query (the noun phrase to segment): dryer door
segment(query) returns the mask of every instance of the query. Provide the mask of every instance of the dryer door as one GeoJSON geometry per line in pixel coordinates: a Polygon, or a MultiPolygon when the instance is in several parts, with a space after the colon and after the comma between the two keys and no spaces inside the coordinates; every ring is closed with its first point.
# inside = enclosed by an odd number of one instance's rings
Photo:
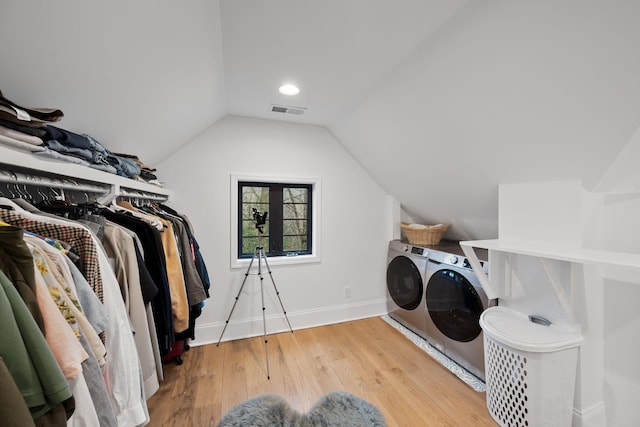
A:
{"type": "Polygon", "coordinates": [[[482,301],[473,285],[461,273],[448,269],[442,269],[436,271],[429,279],[426,291],[426,303],[428,312],[433,322],[442,333],[451,339],[462,342],[469,342],[476,338],[481,332],[479,320],[483,310],[482,301]]]}
{"type": "Polygon", "coordinates": [[[397,306],[407,310],[414,310],[419,306],[422,300],[423,292],[423,281],[419,270],[412,260],[404,256],[397,256],[388,264],[387,271],[387,287],[390,296],[397,306]]]}

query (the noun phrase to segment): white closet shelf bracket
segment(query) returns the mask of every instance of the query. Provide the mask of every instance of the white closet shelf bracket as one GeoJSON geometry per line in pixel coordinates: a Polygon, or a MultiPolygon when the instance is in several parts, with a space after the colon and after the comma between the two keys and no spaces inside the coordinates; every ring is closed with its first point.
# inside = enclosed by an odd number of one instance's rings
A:
{"type": "MultiPolygon", "coordinates": [[[[550,265],[550,258],[538,257],[537,258],[550,282],[555,295],[563,310],[567,320],[571,323],[575,323],[575,318],[568,299],[557,276],[553,271],[550,265]]],[[[477,276],[480,281],[484,291],[489,299],[505,297],[498,292],[491,282],[490,278],[485,274],[474,250],[473,242],[459,242],[462,248],[477,276]]]]}
{"type": "Polygon", "coordinates": [[[460,245],[464,253],[471,265],[478,278],[483,289],[489,300],[490,299],[496,299],[500,296],[491,283],[488,276],[483,269],[472,245],[468,244],[473,242],[460,242],[460,245]]]}
{"type": "Polygon", "coordinates": [[[548,258],[539,257],[537,258],[544,270],[551,284],[557,300],[559,303],[563,311],[568,322],[572,324],[576,324],[575,317],[568,298],[562,287],[561,283],[557,276],[553,271],[548,258]]]}
{"type": "Polygon", "coordinates": [[[110,187],[108,192],[103,196],[98,199],[98,202],[104,205],[110,204],[111,202],[117,198],[120,192],[120,185],[118,184],[112,184],[110,187]]]}
{"type": "Polygon", "coordinates": [[[114,184],[107,194],[98,199],[99,202],[105,205],[112,203],[115,200],[122,197],[132,199],[160,202],[165,202],[169,199],[169,195],[150,192],[148,191],[124,189],[119,184],[114,184]]]}

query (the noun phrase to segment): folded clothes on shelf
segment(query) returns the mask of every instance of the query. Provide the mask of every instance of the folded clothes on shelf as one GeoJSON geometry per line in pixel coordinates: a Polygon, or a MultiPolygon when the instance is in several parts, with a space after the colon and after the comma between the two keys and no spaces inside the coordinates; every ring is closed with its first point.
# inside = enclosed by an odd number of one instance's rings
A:
{"type": "Polygon", "coordinates": [[[26,107],[18,104],[10,100],[3,95],[2,91],[0,91],[0,118],[19,123],[24,122],[23,124],[42,124],[46,122],[56,122],[61,120],[64,115],[61,110],[52,108],[42,108],[26,107]]]}
{"type": "Polygon", "coordinates": [[[145,165],[137,156],[128,154],[114,153],[93,137],[87,134],[79,134],[50,124],[59,121],[65,116],[60,109],[51,108],[27,107],[8,100],[0,90],[0,144],[21,150],[38,153],[39,157],[85,165],[92,168],[125,177],[157,184],[156,169],[145,165]]]}

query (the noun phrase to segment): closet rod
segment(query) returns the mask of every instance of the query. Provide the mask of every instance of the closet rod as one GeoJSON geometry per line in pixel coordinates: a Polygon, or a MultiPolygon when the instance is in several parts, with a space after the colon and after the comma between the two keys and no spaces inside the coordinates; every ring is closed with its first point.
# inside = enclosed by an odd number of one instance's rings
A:
{"type": "Polygon", "coordinates": [[[128,191],[121,188],[116,197],[122,197],[138,199],[143,199],[153,201],[158,201],[163,202],[168,200],[168,196],[164,196],[147,192],[135,191],[128,191]]]}
{"type": "Polygon", "coordinates": [[[88,184],[81,184],[71,179],[55,179],[9,171],[0,170],[0,183],[30,186],[36,186],[76,191],[104,194],[109,192],[108,187],[88,184]]]}

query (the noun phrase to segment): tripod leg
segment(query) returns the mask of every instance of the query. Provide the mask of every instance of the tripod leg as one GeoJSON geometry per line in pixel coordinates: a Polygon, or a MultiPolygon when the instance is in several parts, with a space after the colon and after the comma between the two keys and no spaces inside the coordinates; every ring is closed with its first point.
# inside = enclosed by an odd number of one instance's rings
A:
{"type": "Polygon", "coordinates": [[[258,272],[260,279],[260,285],[262,306],[263,328],[263,335],[265,347],[265,355],[267,371],[267,379],[270,380],[270,374],[268,352],[268,342],[266,330],[266,324],[264,294],[263,276],[261,270],[261,256],[264,256],[261,246],[258,257],[258,272]]]}
{"type": "Polygon", "coordinates": [[[228,316],[219,339],[217,346],[219,346],[225,331],[229,323],[229,321],[234,311],[237,304],[242,291],[244,287],[251,268],[254,261],[257,257],[259,258],[259,253],[256,249],[247,269],[243,280],[240,288],[235,298],[235,300],[228,316]]]}
{"type": "Polygon", "coordinates": [[[261,251],[259,255],[263,258],[273,286],[277,297],[290,330],[293,334],[293,330],[289,321],[285,308],[281,299],[279,291],[277,287],[273,278],[272,272],[268,264],[266,255],[265,255],[263,251],[261,251]]]}

